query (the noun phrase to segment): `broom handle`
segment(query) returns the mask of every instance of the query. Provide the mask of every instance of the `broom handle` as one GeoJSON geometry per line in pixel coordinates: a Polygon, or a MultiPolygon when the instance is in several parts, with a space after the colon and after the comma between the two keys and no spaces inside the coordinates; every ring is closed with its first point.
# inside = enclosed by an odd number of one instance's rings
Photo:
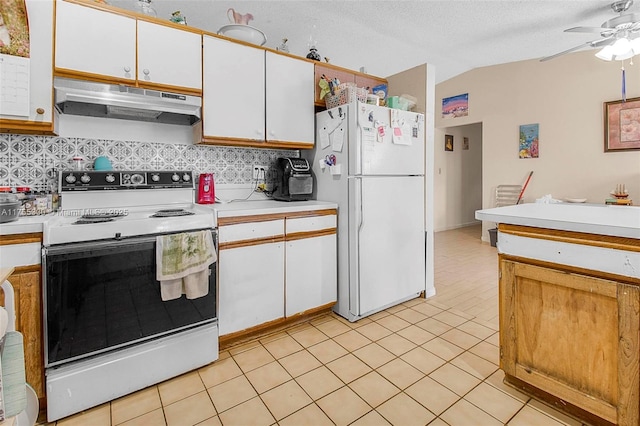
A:
{"type": "Polygon", "coordinates": [[[521,202],[523,194],[530,180],[533,173],[533,171],[531,171],[520,193],[517,201],[516,204],[517,205],[521,202]]]}

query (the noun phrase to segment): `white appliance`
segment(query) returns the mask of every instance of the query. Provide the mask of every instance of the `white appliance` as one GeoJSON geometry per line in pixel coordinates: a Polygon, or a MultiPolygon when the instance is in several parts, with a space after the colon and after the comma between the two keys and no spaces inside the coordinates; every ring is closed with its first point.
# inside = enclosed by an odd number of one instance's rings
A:
{"type": "Polygon", "coordinates": [[[357,102],[331,109],[316,114],[316,147],[309,154],[316,180],[316,199],[338,203],[338,300],[333,310],[350,321],[354,321],[415,297],[426,289],[425,228],[425,160],[424,115],[357,102]]]}
{"type": "Polygon", "coordinates": [[[210,231],[216,244],[217,238],[216,219],[211,209],[193,203],[194,195],[193,177],[190,171],[65,171],[60,173],[59,184],[63,208],[44,223],[42,258],[43,271],[44,353],[47,400],[47,420],[51,422],[201,367],[218,359],[217,272],[215,263],[209,266],[208,294],[194,299],[181,298],[165,301],[160,298],[160,284],[156,279],[156,240],[158,236],[195,231],[210,231]]]}

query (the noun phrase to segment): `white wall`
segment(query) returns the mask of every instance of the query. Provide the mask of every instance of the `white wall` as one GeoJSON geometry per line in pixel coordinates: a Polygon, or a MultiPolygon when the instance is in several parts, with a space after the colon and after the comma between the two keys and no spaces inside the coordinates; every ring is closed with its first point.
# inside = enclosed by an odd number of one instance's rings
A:
{"type": "MultiPolygon", "coordinates": [[[[547,193],[556,198],[586,198],[593,203],[603,203],[617,183],[624,183],[636,204],[640,204],[640,150],[604,153],[604,131],[603,102],[621,99],[621,80],[620,63],[605,62],[594,57],[594,50],[565,55],[546,62],[531,60],[476,69],[436,85],[436,123],[438,143],[443,144],[441,128],[482,122],[483,158],[482,171],[483,207],[494,207],[495,187],[500,184],[523,184],[530,170],[534,173],[524,196],[525,202],[531,202],[547,193]],[[540,159],[518,159],[519,125],[540,123],[540,159]],[[469,116],[444,120],[440,114],[442,98],[465,93],[469,93],[469,116]]],[[[630,65],[627,60],[627,98],[640,97],[640,64],[630,65]]],[[[444,181],[438,180],[435,190],[436,197],[441,198],[446,188],[444,181]]],[[[494,224],[483,223],[483,240],[489,240],[486,230],[494,224]]],[[[441,160],[434,165],[440,168],[443,164],[441,160]]]]}
{"type": "Polygon", "coordinates": [[[482,208],[482,123],[436,129],[435,164],[434,182],[436,190],[434,203],[435,227],[436,232],[460,227],[478,223],[475,219],[475,211],[482,208]],[[444,135],[454,135],[454,151],[444,151],[444,135]],[[469,150],[463,150],[463,137],[467,137],[469,141],[469,150]]]}

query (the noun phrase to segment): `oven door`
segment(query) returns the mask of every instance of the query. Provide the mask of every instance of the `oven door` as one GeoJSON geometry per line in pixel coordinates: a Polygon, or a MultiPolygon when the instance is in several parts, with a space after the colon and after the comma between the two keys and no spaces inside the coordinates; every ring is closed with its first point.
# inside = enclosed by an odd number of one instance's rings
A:
{"type": "MultiPolygon", "coordinates": [[[[98,241],[47,247],[43,249],[45,336],[45,366],[50,367],[202,325],[216,320],[216,262],[210,266],[208,295],[190,300],[183,296],[175,300],[161,301],[160,284],[156,279],[156,236],[146,236],[120,240],[98,241]]],[[[217,251],[216,231],[212,230],[217,251]]]]}

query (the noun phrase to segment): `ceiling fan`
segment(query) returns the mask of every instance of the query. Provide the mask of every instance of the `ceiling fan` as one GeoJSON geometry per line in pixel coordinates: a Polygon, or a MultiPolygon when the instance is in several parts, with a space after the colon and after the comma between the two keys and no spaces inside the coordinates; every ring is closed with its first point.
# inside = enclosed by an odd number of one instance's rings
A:
{"type": "Polygon", "coordinates": [[[596,40],[590,41],[550,56],[544,57],[539,61],[546,61],[571,52],[588,47],[594,48],[599,47],[605,48],[596,55],[602,59],[609,60],[620,60],[627,59],[636,54],[640,53],[640,38],[635,38],[640,32],[640,13],[624,13],[633,5],[633,0],[620,0],[611,3],[611,9],[621,15],[606,21],[599,27],[575,27],[567,29],[563,32],[584,33],[599,33],[601,38],[596,40]],[[630,45],[636,40],[637,46],[637,52],[635,46],[630,45]],[[600,54],[606,49],[603,55],[600,54]],[[612,52],[614,49],[616,53],[612,52]]]}

